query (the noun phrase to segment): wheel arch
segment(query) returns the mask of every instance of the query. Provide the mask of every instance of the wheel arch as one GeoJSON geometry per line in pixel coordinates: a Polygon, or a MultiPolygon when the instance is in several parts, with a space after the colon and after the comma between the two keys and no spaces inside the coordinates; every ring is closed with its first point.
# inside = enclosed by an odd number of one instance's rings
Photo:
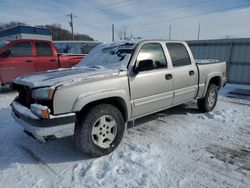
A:
{"type": "Polygon", "coordinates": [[[114,91],[116,92],[99,93],[93,94],[95,95],[83,96],[78,97],[73,106],[72,111],[83,114],[89,110],[92,106],[99,104],[104,104],[102,103],[110,104],[118,108],[121,112],[124,118],[124,120],[126,123],[129,119],[131,115],[131,106],[127,94],[122,91],[114,91]],[[118,94],[119,92],[119,96],[118,94]]]}
{"type": "Polygon", "coordinates": [[[214,84],[218,87],[218,91],[221,87],[222,83],[222,78],[221,74],[217,73],[215,74],[209,75],[206,82],[207,83],[203,94],[203,97],[205,97],[207,91],[210,84],[214,84]]]}

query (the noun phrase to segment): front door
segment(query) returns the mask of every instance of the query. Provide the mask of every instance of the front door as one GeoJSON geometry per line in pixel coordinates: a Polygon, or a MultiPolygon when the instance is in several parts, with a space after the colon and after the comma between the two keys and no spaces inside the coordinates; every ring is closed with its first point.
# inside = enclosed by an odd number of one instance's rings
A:
{"type": "Polygon", "coordinates": [[[143,70],[141,70],[135,75],[129,77],[131,95],[132,105],[133,105],[132,116],[133,118],[138,117],[143,115],[161,110],[167,107],[172,105],[173,99],[173,86],[172,71],[167,69],[167,63],[164,52],[160,43],[145,43],[141,48],[137,57],[136,64],[137,66],[141,62],[145,62],[149,64],[143,66],[147,67],[143,70]]]}
{"type": "Polygon", "coordinates": [[[27,41],[23,41],[21,42],[17,42],[15,43],[6,50],[10,50],[10,55],[7,57],[2,57],[0,60],[0,73],[4,84],[10,83],[11,80],[20,76],[35,72],[34,61],[34,57],[32,51],[32,47],[31,42],[27,41]]]}

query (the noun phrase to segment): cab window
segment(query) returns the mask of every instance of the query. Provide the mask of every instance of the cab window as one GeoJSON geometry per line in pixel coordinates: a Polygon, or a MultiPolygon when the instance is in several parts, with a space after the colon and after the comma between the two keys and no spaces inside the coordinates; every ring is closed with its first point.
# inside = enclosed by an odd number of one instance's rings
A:
{"type": "Polygon", "coordinates": [[[32,56],[32,47],[30,42],[20,42],[13,44],[9,49],[11,52],[10,56],[13,57],[21,57],[32,56]]]}
{"type": "Polygon", "coordinates": [[[140,50],[137,59],[137,63],[139,67],[142,63],[144,67],[142,71],[150,70],[154,69],[158,69],[167,67],[167,64],[164,52],[162,48],[161,44],[157,43],[149,43],[143,45],[140,50]]]}
{"type": "Polygon", "coordinates": [[[50,47],[49,43],[41,42],[36,42],[35,44],[36,52],[37,56],[50,56],[54,55],[52,53],[51,45],[50,47]]]}
{"type": "Polygon", "coordinates": [[[172,61],[173,67],[178,67],[182,66],[191,65],[191,61],[188,53],[185,46],[183,44],[179,43],[167,43],[166,45],[170,55],[172,61]]]}

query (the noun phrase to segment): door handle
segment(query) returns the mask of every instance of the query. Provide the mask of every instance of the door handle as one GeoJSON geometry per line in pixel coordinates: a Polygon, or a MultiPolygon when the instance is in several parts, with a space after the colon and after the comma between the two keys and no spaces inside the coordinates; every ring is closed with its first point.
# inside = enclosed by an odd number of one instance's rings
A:
{"type": "Polygon", "coordinates": [[[56,60],[54,59],[50,59],[50,62],[56,62],[56,60]]]}
{"type": "Polygon", "coordinates": [[[189,70],[189,75],[192,76],[196,73],[192,70],[190,72],[189,70]]]}
{"type": "Polygon", "coordinates": [[[26,60],[27,63],[32,63],[34,61],[30,60],[26,60]]]}
{"type": "Polygon", "coordinates": [[[166,74],[165,77],[166,80],[171,80],[172,78],[172,74],[166,74]]]}

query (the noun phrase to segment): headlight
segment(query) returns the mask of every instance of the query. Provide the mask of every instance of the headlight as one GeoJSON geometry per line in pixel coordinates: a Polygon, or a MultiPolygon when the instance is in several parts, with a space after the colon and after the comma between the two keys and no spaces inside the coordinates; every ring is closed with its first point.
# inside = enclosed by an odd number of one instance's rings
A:
{"type": "Polygon", "coordinates": [[[48,107],[47,106],[43,106],[38,104],[31,104],[31,111],[38,116],[45,119],[49,119],[50,116],[49,115],[50,111],[48,107]]]}
{"type": "Polygon", "coordinates": [[[52,100],[55,90],[55,88],[53,87],[47,87],[45,88],[37,89],[32,92],[32,97],[33,99],[44,100],[52,100]]]}

